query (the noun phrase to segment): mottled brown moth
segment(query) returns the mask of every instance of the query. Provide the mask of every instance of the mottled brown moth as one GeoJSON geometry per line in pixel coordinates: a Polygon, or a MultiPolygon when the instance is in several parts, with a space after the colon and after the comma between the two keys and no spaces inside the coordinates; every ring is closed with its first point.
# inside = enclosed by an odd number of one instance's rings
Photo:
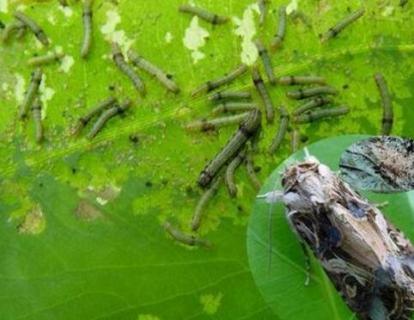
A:
{"type": "Polygon", "coordinates": [[[281,202],[285,205],[287,220],[301,243],[307,245],[322,265],[326,273],[346,303],[360,320],[398,320],[411,318],[414,299],[414,249],[411,243],[398,229],[388,222],[380,210],[358,194],[326,166],[313,157],[309,157],[303,162],[291,165],[283,172],[281,180],[283,191],[272,191],[262,196],[270,203],[281,202]]]}
{"type": "Polygon", "coordinates": [[[361,140],[355,143],[350,146],[342,153],[339,165],[342,177],[349,183],[356,188],[378,192],[400,192],[414,189],[414,140],[406,138],[387,136],[379,136],[361,140]]]}

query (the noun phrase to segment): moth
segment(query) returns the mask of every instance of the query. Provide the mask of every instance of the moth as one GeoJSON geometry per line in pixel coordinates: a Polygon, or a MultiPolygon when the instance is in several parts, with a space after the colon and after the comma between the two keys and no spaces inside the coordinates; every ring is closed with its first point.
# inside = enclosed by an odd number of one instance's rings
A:
{"type": "Polygon", "coordinates": [[[339,166],[344,180],[359,189],[380,192],[397,192],[406,191],[414,189],[414,140],[410,139],[392,136],[378,136],[362,140],[353,144],[345,150],[341,156],[339,166]]]}
{"type": "Polygon", "coordinates": [[[388,222],[379,209],[363,198],[326,166],[313,157],[309,156],[303,162],[291,165],[282,174],[283,191],[272,191],[262,196],[269,202],[282,202],[286,208],[286,217],[293,231],[297,235],[300,242],[307,245],[322,265],[326,273],[351,310],[362,320],[385,320],[410,319],[414,300],[414,248],[408,239],[398,229],[388,222]]]}

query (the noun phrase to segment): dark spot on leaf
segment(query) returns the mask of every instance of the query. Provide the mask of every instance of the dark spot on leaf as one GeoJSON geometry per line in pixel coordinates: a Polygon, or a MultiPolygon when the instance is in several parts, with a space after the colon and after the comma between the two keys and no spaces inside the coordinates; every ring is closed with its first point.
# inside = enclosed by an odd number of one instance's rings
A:
{"type": "Polygon", "coordinates": [[[136,134],[130,134],[129,137],[129,139],[132,143],[137,144],[139,141],[139,136],[136,134]]]}
{"type": "Polygon", "coordinates": [[[194,190],[193,190],[192,186],[187,186],[185,189],[185,191],[188,196],[192,196],[194,194],[194,190]]]}
{"type": "Polygon", "coordinates": [[[147,181],[145,184],[146,187],[152,187],[153,185],[154,184],[150,181],[147,181]]]}

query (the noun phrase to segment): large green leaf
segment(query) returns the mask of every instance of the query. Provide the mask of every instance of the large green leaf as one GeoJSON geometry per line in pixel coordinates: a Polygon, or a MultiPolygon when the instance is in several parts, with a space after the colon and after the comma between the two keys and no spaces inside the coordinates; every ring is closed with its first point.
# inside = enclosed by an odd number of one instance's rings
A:
{"type": "MultiPolygon", "coordinates": [[[[256,282],[266,300],[278,316],[282,319],[339,319],[344,320],[356,318],[343,301],[316,259],[312,259],[310,284],[305,286],[306,273],[305,262],[305,257],[297,238],[288,225],[283,204],[277,204],[272,207],[262,199],[257,199],[249,224],[247,241],[250,265],[256,282]],[[272,220],[268,219],[271,212],[272,220]]],[[[364,193],[374,203],[389,203],[382,209],[386,216],[390,220],[407,235],[410,239],[414,239],[414,233],[411,227],[414,222],[413,191],[405,193],[393,194],[386,194],[364,193]]],[[[353,143],[367,137],[358,135],[351,135],[325,139],[309,146],[307,151],[333,170],[338,170],[339,159],[344,150],[353,143]]],[[[274,190],[282,190],[281,181],[281,172],[289,165],[295,162],[303,161],[305,153],[301,150],[290,157],[274,170],[263,186],[261,194],[274,190]]]]}
{"type": "MultiPolygon", "coordinates": [[[[1,319],[69,319],[74,318],[141,319],[163,318],[190,319],[272,319],[272,311],[259,293],[250,274],[245,251],[245,228],[255,192],[242,169],[237,174],[239,197],[231,201],[223,188],[210,204],[200,233],[216,243],[212,251],[190,250],[174,243],[162,231],[161,222],[168,218],[187,230],[191,216],[200,193],[195,186],[197,175],[204,165],[226,141],[235,128],[222,129],[218,135],[190,134],[182,130],[183,123],[208,114],[211,107],[203,98],[190,98],[190,91],[204,81],[221,75],[240,63],[241,41],[235,33],[233,23],[215,27],[199,22],[211,34],[202,50],[206,57],[195,64],[182,40],[192,18],[177,12],[179,0],[132,1],[94,1],[94,40],[90,57],[86,61],[79,58],[82,29],[81,2],[73,1],[65,14],[56,1],[0,1],[0,21],[10,23],[14,9],[20,7],[42,25],[53,43],[74,59],[74,64],[68,72],[61,71],[58,64],[43,68],[46,75],[44,96],[47,108],[44,121],[46,140],[42,146],[35,145],[31,121],[25,127],[17,119],[18,94],[27,85],[31,70],[25,61],[35,53],[42,54],[48,50],[38,46],[32,35],[0,46],[0,128],[1,222],[0,285],[3,289],[0,305],[1,319]],[[132,47],[173,75],[183,92],[176,96],[168,93],[147,76],[143,75],[149,94],[141,99],[126,78],[115,68],[108,55],[110,47],[99,28],[118,16],[122,19],[116,27],[118,39],[133,40],[132,47]],[[135,106],[125,117],[113,119],[93,141],[69,136],[70,127],[86,109],[111,93],[134,98],[135,106]],[[97,208],[77,213],[78,201],[86,201],[97,208]],[[140,141],[136,144],[128,138],[137,135],[140,141]]],[[[411,60],[414,47],[412,42],[413,18],[411,4],[402,9],[393,2],[380,7],[375,0],[366,1],[368,14],[337,38],[323,45],[318,41],[318,35],[347,13],[347,7],[356,8],[361,4],[357,0],[338,3],[301,1],[298,6],[313,19],[313,29],[290,21],[283,49],[272,57],[277,75],[313,73],[322,75],[342,92],[337,100],[348,104],[353,112],[348,116],[301,127],[301,132],[312,142],[324,137],[345,133],[377,134],[380,126],[381,110],[372,74],[378,70],[383,72],[393,92],[396,119],[395,134],[412,135],[414,67],[411,60]]],[[[266,151],[278,123],[265,127],[255,162],[261,168],[260,177],[265,178],[289,153],[287,140],[276,157],[270,159],[266,151]]],[[[241,18],[253,0],[210,1],[200,0],[198,4],[220,13],[241,18]]],[[[273,1],[267,22],[256,32],[268,43],[276,30],[277,3],[273,1]]],[[[285,88],[272,88],[272,99],[292,110],[296,104],[285,98],[285,88]]],[[[252,89],[249,75],[229,87],[252,89]]]]}

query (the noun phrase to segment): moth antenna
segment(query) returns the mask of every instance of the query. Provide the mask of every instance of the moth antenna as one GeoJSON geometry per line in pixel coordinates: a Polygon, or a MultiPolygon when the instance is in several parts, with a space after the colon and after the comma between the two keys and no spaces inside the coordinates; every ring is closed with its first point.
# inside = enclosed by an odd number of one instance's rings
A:
{"type": "Polygon", "coordinates": [[[269,276],[271,272],[272,254],[272,235],[273,227],[272,229],[273,216],[272,211],[273,207],[273,203],[269,205],[268,220],[269,225],[268,242],[268,260],[267,271],[269,276]]]}
{"type": "Polygon", "coordinates": [[[312,158],[312,156],[311,156],[309,151],[307,147],[305,147],[304,150],[305,156],[305,160],[311,160],[312,158]]]}

